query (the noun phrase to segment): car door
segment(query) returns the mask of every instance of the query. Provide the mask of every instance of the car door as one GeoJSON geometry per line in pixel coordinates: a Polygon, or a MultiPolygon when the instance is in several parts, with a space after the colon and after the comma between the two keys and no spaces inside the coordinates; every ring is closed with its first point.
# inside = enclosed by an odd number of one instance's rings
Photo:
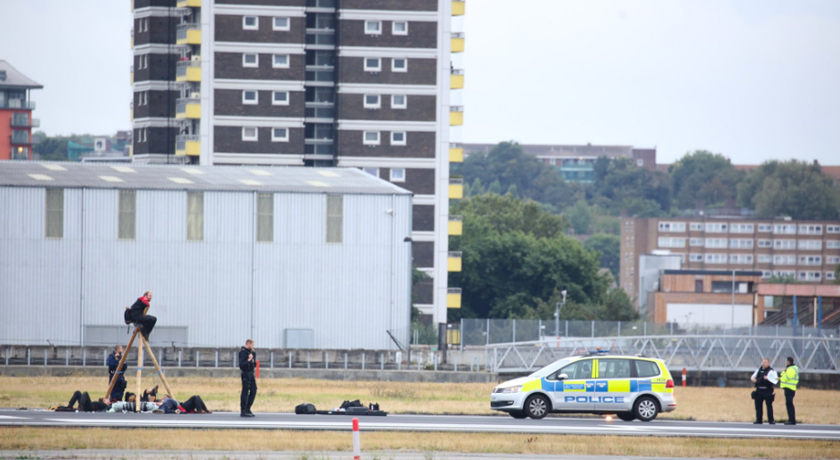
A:
{"type": "Polygon", "coordinates": [[[592,379],[593,365],[593,359],[581,359],[562,368],[556,372],[547,379],[555,382],[555,387],[552,399],[554,410],[586,412],[594,410],[594,402],[590,397],[594,395],[595,385],[592,379]],[[566,374],[566,378],[560,379],[561,374],[566,374]]]}
{"type": "Polygon", "coordinates": [[[595,384],[595,411],[618,412],[630,411],[632,407],[631,390],[632,373],[630,360],[623,358],[598,358],[597,363],[597,370],[595,384]]]}

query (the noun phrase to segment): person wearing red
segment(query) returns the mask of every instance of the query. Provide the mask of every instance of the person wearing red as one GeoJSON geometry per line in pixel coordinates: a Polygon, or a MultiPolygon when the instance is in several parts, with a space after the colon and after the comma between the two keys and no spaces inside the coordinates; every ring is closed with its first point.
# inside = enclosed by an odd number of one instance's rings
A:
{"type": "Polygon", "coordinates": [[[130,318],[132,322],[141,328],[141,333],[147,342],[149,340],[149,336],[153,329],[156,323],[156,317],[145,314],[146,308],[150,307],[150,302],[152,298],[152,293],[148,290],[130,307],[130,318]]]}

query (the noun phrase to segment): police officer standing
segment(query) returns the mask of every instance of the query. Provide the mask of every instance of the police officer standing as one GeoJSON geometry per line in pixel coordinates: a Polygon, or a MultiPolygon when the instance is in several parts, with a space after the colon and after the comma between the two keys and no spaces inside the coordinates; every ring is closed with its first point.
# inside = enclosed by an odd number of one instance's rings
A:
{"type": "Polygon", "coordinates": [[[774,425],[775,423],[772,404],[774,399],[774,384],[778,382],[778,373],[771,367],[768,359],[763,359],[762,364],[751,377],[751,381],[755,384],[755,390],[753,393],[755,402],[756,420],[753,424],[762,424],[763,420],[762,407],[762,402],[766,402],[767,413],[769,424],[774,425]]]}
{"type": "Polygon", "coordinates": [[[116,345],[112,353],[107,358],[107,363],[109,370],[109,385],[116,376],[117,380],[110,396],[110,400],[118,401],[122,400],[127,384],[124,376],[128,366],[126,361],[124,362],[122,367],[118,370],[119,363],[121,359],[123,351],[123,347],[120,345],[116,345]]]}
{"type": "Polygon", "coordinates": [[[241,417],[255,417],[251,411],[251,407],[255,399],[257,388],[254,372],[256,368],[256,353],[254,350],[254,341],[249,338],[241,349],[238,356],[241,373],[242,388],[240,404],[241,410],[241,417]]]}
{"type": "Polygon", "coordinates": [[[780,386],[784,391],[787,412],[788,414],[788,421],[785,422],[785,425],[796,425],[795,408],[793,401],[796,391],[799,379],[799,368],[795,365],[793,357],[787,357],[786,360],[787,365],[785,370],[780,375],[780,386]]]}

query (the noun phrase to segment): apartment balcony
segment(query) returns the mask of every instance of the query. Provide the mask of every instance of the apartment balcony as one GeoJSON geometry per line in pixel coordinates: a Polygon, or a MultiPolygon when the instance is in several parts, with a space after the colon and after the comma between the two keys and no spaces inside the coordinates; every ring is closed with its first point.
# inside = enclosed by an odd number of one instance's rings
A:
{"type": "Polygon", "coordinates": [[[182,24],[177,26],[177,34],[176,43],[179,45],[200,45],[202,41],[201,38],[201,31],[200,24],[190,23],[192,24],[182,24]]]}
{"type": "Polygon", "coordinates": [[[134,105],[132,101],[130,104],[130,121],[133,122],[134,118],[133,113],[134,115],[134,105]]]}
{"type": "Polygon", "coordinates": [[[463,154],[464,150],[462,144],[454,143],[450,143],[449,150],[449,161],[452,163],[463,163],[463,154]]]}
{"type": "Polygon", "coordinates": [[[195,59],[188,61],[178,61],[176,67],[176,82],[201,82],[201,59],[195,59]]]}
{"type": "Polygon", "coordinates": [[[177,0],[177,2],[176,6],[179,8],[188,8],[186,7],[195,8],[200,8],[202,5],[202,0],[177,0]]]}
{"type": "Polygon", "coordinates": [[[34,101],[29,101],[21,99],[9,99],[7,100],[0,100],[0,109],[24,109],[33,110],[37,107],[34,101]]]}
{"type": "Polygon", "coordinates": [[[176,101],[176,119],[201,119],[201,103],[200,98],[196,97],[190,98],[181,98],[176,101]]]}
{"type": "Polygon", "coordinates": [[[450,85],[450,89],[456,90],[460,89],[464,89],[464,82],[465,74],[464,70],[460,69],[451,69],[450,85]]]}
{"type": "Polygon", "coordinates": [[[463,106],[450,106],[450,126],[462,126],[464,123],[464,110],[463,106]]]}
{"type": "Polygon", "coordinates": [[[454,251],[452,252],[448,252],[447,266],[448,272],[462,272],[462,252],[458,251],[454,251]]]}
{"type": "Polygon", "coordinates": [[[463,216],[459,215],[450,215],[448,221],[448,236],[459,236],[463,234],[463,216]]]}
{"type": "Polygon", "coordinates": [[[447,288],[447,308],[461,308],[461,304],[462,288],[447,288]]]}
{"type": "Polygon", "coordinates": [[[134,68],[132,65],[130,68],[130,85],[133,86],[134,82],[134,68]]]}
{"type": "Polygon", "coordinates": [[[465,35],[463,32],[451,33],[451,53],[460,53],[465,51],[465,35]]]}
{"type": "Polygon", "coordinates": [[[132,28],[130,32],[130,49],[134,50],[134,29],[132,28]]]}
{"type": "Polygon", "coordinates": [[[449,181],[449,199],[463,199],[463,178],[451,178],[449,181]]]}
{"type": "Polygon", "coordinates": [[[465,15],[465,1],[463,0],[453,0],[452,3],[452,16],[461,16],[465,15]]]}
{"type": "Polygon", "coordinates": [[[198,135],[180,135],[176,137],[176,156],[200,156],[200,139],[198,135]]]}
{"type": "Polygon", "coordinates": [[[11,145],[16,146],[28,146],[32,145],[32,142],[29,130],[13,130],[10,136],[10,141],[11,145]]]}
{"type": "Polygon", "coordinates": [[[11,119],[10,124],[11,127],[22,128],[35,128],[40,127],[40,120],[31,118],[27,116],[26,120],[19,117],[14,117],[14,115],[11,119]]]}

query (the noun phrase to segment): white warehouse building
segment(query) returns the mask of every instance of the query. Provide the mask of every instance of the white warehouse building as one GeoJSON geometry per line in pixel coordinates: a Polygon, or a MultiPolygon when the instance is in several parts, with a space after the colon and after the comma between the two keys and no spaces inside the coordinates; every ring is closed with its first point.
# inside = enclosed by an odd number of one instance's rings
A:
{"type": "Polygon", "coordinates": [[[356,169],[259,167],[192,167],[20,162],[0,162],[0,344],[94,346],[127,342],[123,311],[148,289],[154,293],[149,313],[159,318],[151,339],[152,346],[235,347],[252,337],[260,348],[397,349],[388,332],[404,343],[408,340],[411,294],[411,192],[356,169]]]}

